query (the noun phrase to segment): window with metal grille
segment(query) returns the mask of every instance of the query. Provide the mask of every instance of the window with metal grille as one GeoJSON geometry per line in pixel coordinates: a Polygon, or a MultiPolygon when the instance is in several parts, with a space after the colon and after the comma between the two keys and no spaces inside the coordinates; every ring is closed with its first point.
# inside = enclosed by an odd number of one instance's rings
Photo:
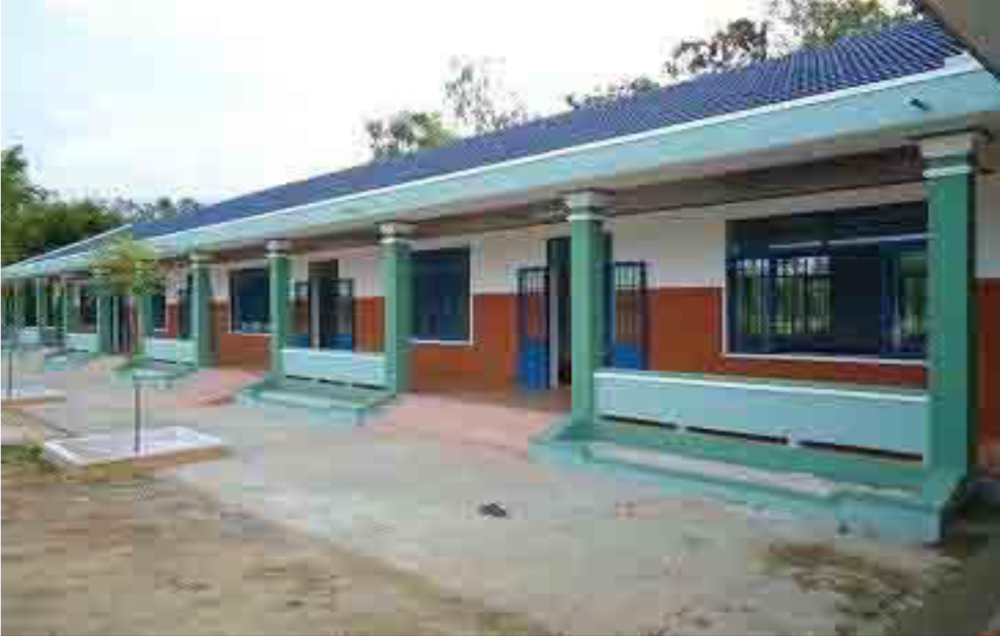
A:
{"type": "Polygon", "coordinates": [[[334,350],[353,350],[355,346],[355,320],[354,281],[350,279],[341,279],[334,276],[315,276],[311,286],[310,299],[310,314],[316,331],[312,333],[310,339],[318,348],[334,350]]]}
{"type": "Polygon", "coordinates": [[[414,292],[414,337],[419,340],[451,342],[462,342],[470,340],[470,266],[469,249],[461,248],[417,252],[413,254],[414,292]]]}
{"type": "Polygon", "coordinates": [[[150,302],[150,312],[151,310],[150,322],[154,331],[165,331],[167,328],[167,308],[166,293],[164,289],[160,288],[157,292],[151,295],[150,302]]]}
{"type": "Polygon", "coordinates": [[[23,303],[24,301],[24,327],[38,327],[38,317],[37,293],[36,286],[33,281],[24,286],[23,303]]]}
{"type": "Polygon", "coordinates": [[[79,288],[79,319],[81,327],[90,328],[95,328],[97,324],[97,303],[96,290],[87,284],[79,288]]]}
{"type": "Polygon", "coordinates": [[[231,329],[233,333],[256,334],[263,334],[270,333],[270,289],[267,269],[260,268],[234,271],[230,275],[231,315],[231,329]]]}
{"type": "Polygon", "coordinates": [[[729,227],[728,290],[728,326],[730,350],[745,353],[796,353],[898,357],[924,357],[928,328],[927,305],[927,218],[924,204],[906,204],[837,212],[732,222],[729,227]]]}

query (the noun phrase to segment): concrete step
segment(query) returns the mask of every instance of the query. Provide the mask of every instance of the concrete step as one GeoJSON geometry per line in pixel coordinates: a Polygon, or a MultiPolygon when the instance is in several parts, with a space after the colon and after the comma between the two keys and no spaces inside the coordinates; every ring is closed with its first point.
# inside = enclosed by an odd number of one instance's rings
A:
{"type": "Polygon", "coordinates": [[[603,442],[588,445],[592,459],[602,462],[617,462],[637,467],[693,476],[704,479],[757,486],[764,488],[785,491],[818,498],[829,498],[838,492],[838,483],[811,475],[777,472],[723,462],[688,457],[669,452],[643,449],[603,442]]]}
{"type": "Polygon", "coordinates": [[[366,418],[388,398],[386,394],[373,391],[363,391],[346,387],[329,386],[297,382],[277,383],[264,382],[258,385],[249,387],[237,394],[237,402],[245,405],[272,408],[297,410],[303,414],[319,418],[327,422],[341,423],[356,426],[363,424],[366,418]]]}
{"type": "Polygon", "coordinates": [[[266,390],[258,393],[257,398],[262,401],[280,405],[318,410],[357,410],[357,405],[337,400],[324,396],[278,388],[266,390]]]}

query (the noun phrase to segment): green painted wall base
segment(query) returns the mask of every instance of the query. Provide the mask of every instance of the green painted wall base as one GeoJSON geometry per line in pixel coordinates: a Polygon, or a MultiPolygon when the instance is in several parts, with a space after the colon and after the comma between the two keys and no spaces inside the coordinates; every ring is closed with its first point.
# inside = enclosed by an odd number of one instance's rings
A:
{"type": "Polygon", "coordinates": [[[64,349],[46,354],[42,364],[43,371],[48,372],[66,371],[84,368],[99,357],[99,355],[87,352],[64,349]]]}
{"type": "Polygon", "coordinates": [[[160,390],[169,390],[175,388],[177,384],[198,370],[194,365],[175,364],[151,360],[130,360],[112,371],[111,375],[113,383],[123,386],[132,386],[136,378],[140,380],[144,388],[148,388],[160,390]]]}
{"type": "Polygon", "coordinates": [[[244,406],[285,411],[292,408],[309,419],[351,428],[363,426],[371,417],[394,398],[388,391],[341,386],[325,383],[314,383],[284,379],[268,379],[239,391],[235,402],[244,406]]]}
{"type": "Polygon", "coordinates": [[[534,441],[528,453],[534,460],[564,466],[595,469],[628,478],[651,482],[678,494],[712,497],[728,502],[787,513],[833,530],[909,543],[932,544],[939,542],[954,504],[963,492],[964,484],[960,475],[929,471],[921,467],[859,458],[841,458],[829,453],[779,447],[765,447],[741,442],[706,440],[695,434],[641,430],[631,437],[628,430],[637,427],[601,422],[591,425],[575,423],[567,417],[534,441]],[[759,483],[683,469],[597,456],[594,444],[618,444],[623,448],[666,453],[702,461],[713,461],[789,474],[807,474],[821,478],[831,470],[841,475],[846,462],[857,467],[858,482],[832,481],[830,492],[810,492],[773,482],[759,483]],[[801,454],[797,461],[789,462],[790,454],[801,454]],[[823,455],[826,466],[817,461],[817,455],[823,455]]]}

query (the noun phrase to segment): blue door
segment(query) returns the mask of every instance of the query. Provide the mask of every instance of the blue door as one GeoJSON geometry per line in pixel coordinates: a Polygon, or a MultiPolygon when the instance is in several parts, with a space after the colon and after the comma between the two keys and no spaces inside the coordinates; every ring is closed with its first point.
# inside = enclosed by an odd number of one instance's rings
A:
{"type": "Polygon", "coordinates": [[[518,276],[517,317],[518,341],[518,378],[520,385],[527,389],[542,390],[549,388],[550,359],[549,332],[549,269],[544,266],[519,269],[518,276]]]}
{"type": "Polygon", "coordinates": [[[643,370],[647,368],[648,362],[649,315],[646,264],[641,262],[615,262],[609,268],[609,283],[610,291],[607,365],[615,368],[643,370]]]}

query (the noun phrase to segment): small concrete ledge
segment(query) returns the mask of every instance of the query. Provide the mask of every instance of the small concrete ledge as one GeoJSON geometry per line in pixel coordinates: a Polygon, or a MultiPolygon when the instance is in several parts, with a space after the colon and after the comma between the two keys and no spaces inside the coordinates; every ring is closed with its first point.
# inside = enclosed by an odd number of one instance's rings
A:
{"type": "Polygon", "coordinates": [[[66,396],[63,392],[47,389],[43,387],[21,387],[14,390],[9,398],[5,390],[0,397],[0,402],[3,408],[18,408],[35,406],[66,401],[66,396]]]}
{"type": "Polygon", "coordinates": [[[325,383],[290,380],[282,381],[267,380],[238,392],[236,402],[245,406],[286,411],[293,410],[326,423],[354,427],[360,426],[383,405],[392,399],[392,395],[384,390],[365,389],[325,383]]]}
{"type": "Polygon", "coordinates": [[[151,470],[218,458],[226,454],[228,449],[220,439],[183,427],[172,427],[143,431],[139,453],[135,454],[133,432],[126,431],[110,434],[48,441],[44,446],[44,456],[53,463],[67,470],[82,470],[123,466],[139,469],[151,470]]]}
{"type": "Polygon", "coordinates": [[[78,369],[85,367],[98,357],[96,354],[80,351],[65,349],[64,349],[45,354],[42,365],[43,371],[64,371],[78,369]]]}
{"type": "Polygon", "coordinates": [[[182,379],[195,372],[195,367],[187,365],[145,360],[137,362],[128,362],[124,365],[112,371],[112,380],[119,385],[132,385],[137,382],[143,387],[165,390],[171,389],[182,379]]]}

